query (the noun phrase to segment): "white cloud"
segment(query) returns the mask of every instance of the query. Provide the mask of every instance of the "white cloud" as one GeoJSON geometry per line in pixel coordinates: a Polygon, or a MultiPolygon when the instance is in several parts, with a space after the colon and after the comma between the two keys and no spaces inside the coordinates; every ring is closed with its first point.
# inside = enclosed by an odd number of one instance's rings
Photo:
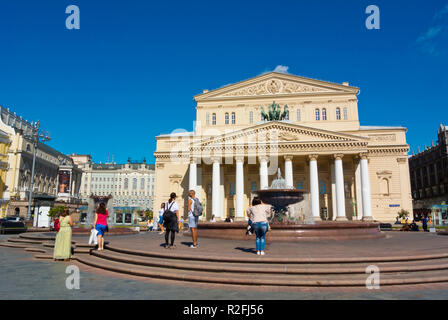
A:
{"type": "Polygon", "coordinates": [[[445,7],[438,12],[434,15],[434,20],[437,20],[443,18],[447,13],[448,15],[448,4],[446,4],[445,7]]]}
{"type": "Polygon", "coordinates": [[[278,65],[277,65],[274,70],[274,72],[284,73],[288,73],[289,66],[288,68],[288,66],[278,65]]]}
{"type": "Polygon", "coordinates": [[[441,26],[435,26],[437,27],[432,27],[428,29],[426,33],[420,36],[417,40],[417,42],[422,42],[430,40],[436,37],[442,31],[443,27],[441,26]]]}
{"type": "Polygon", "coordinates": [[[416,43],[421,46],[422,50],[433,55],[439,55],[440,37],[444,37],[447,33],[448,29],[448,3],[444,7],[434,14],[432,24],[427,31],[422,34],[417,38],[416,43]]]}

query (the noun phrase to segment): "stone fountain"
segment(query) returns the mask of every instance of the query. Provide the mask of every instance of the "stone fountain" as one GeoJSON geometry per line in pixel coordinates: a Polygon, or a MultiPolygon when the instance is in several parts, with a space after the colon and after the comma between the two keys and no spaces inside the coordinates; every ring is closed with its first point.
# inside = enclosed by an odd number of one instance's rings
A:
{"type": "Polygon", "coordinates": [[[270,188],[262,190],[259,190],[255,192],[264,203],[272,205],[272,213],[269,219],[271,224],[314,224],[314,218],[311,213],[309,198],[309,194],[301,190],[298,190],[291,186],[287,186],[285,179],[282,178],[280,169],[278,169],[278,176],[272,183],[270,188]]]}
{"type": "MultiPolygon", "coordinates": [[[[379,224],[366,222],[352,221],[347,222],[325,221],[316,221],[312,214],[309,193],[286,185],[286,181],[281,176],[280,169],[276,178],[272,183],[270,188],[256,191],[254,192],[263,202],[272,206],[271,214],[268,218],[271,229],[266,235],[267,241],[286,242],[325,241],[371,239],[386,237],[379,229],[379,224]]],[[[243,222],[226,223],[222,222],[211,223],[207,222],[201,222],[198,226],[200,237],[239,240],[254,240],[254,236],[246,236],[246,231],[247,223],[243,222]]]]}

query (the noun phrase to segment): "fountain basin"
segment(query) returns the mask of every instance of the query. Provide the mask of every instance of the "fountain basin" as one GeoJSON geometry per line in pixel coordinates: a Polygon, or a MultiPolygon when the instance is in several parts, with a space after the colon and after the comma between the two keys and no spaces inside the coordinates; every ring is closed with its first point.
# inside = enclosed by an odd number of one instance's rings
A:
{"type": "Polygon", "coordinates": [[[297,203],[304,200],[304,192],[294,189],[268,189],[264,190],[259,190],[255,192],[258,196],[264,203],[269,204],[273,206],[275,211],[277,212],[282,210],[286,210],[287,206],[297,203]]]}
{"type": "MultiPolygon", "coordinates": [[[[379,223],[349,222],[324,221],[313,224],[271,224],[271,230],[266,235],[266,241],[285,242],[329,241],[351,240],[384,238],[386,235],[379,230],[379,223]]],[[[198,225],[198,236],[206,238],[226,239],[237,240],[250,240],[255,241],[255,236],[246,236],[246,232],[247,222],[236,222],[232,223],[220,222],[213,223],[207,222],[200,222],[198,225]]]]}

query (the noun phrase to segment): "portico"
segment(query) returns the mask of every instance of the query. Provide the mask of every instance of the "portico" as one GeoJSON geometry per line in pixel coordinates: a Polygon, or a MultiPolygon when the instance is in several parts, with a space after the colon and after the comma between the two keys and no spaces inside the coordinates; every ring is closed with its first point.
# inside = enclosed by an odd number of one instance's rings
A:
{"type": "MultiPolygon", "coordinates": [[[[301,187],[303,191],[309,192],[312,214],[319,220],[334,220],[338,221],[357,220],[367,221],[372,219],[368,174],[361,179],[359,188],[363,191],[362,195],[356,192],[352,194],[351,190],[356,190],[357,185],[351,185],[354,181],[355,173],[354,168],[365,160],[364,170],[368,170],[368,159],[362,159],[362,154],[350,154],[346,156],[347,163],[352,162],[355,166],[347,165],[350,169],[344,171],[342,159],[345,155],[339,154],[324,154],[320,155],[298,156],[278,156],[279,163],[282,157],[285,161],[278,165],[285,174],[285,181],[296,188],[301,187]],[[319,166],[324,168],[330,166],[335,168],[336,181],[334,192],[329,187],[331,182],[328,171],[324,169],[319,175],[319,166]],[[358,205],[354,215],[352,210],[345,206],[358,201],[367,205],[358,205]],[[349,186],[349,193],[345,192],[346,186],[349,186]],[[301,168],[295,173],[294,168],[301,168]]],[[[270,162],[264,157],[258,158],[255,164],[249,164],[247,157],[240,156],[235,158],[233,164],[222,163],[218,158],[214,158],[212,165],[191,163],[189,173],[190,181],[196,181],[197,167],[201,166],[202,178],[208,185],[206,192],[207,203],[211,203],[211,207],[207,209],[206,219],[214,216],[221,219],[232,216],[237,220],[245,219],[245,208],[250,207],[250,201],[254,195],[254,191],[268,187],[277,174],[269,174],[268,166],[270,162]],[[258,179],[252,172],[259,171],[259,177],[260,185],[256,184],[258,179]],[[220,193],[220,185],[224,185],[224,193],[220,193]],[[221,171],[224,171],[224,181],[221,181],[221,171]],[[209,194],[211,186],[211,195],[209,194]]],[[[191,183],[188,188],[194,190],[198,187],[191,183]]]]}
{"type": "Polygon", "coordinates": [[[246,211],[256,191],[269,188],[279,168],[287,186],[304,191],[312,215],[318,220],[352,221],[357,220],[373,220],[394,221],[396,213],[390,208],[411,210],[412,206],[407,169],[407,153],[409,148],[405,138],[406,129],[401,127],[376,127],[359,125],[357,106],[358,88],[290,75],[273,72],[195,96],[197,107],[195,131],[161,135],[157,137],[155,206],[165,201],[171,192],[179,194],[179,205],[181,209],[186,206],[186,197],[188,190],[193,189],[203,205],[205,214],[200,220],[208,220],[214,217],[218,221],[231,217],[237,220],[247,219],[246,211]]]}

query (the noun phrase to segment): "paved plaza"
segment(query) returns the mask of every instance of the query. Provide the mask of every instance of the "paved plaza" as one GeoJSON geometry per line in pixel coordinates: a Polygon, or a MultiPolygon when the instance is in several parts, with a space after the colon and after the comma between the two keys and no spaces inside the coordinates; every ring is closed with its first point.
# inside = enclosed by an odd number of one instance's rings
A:
{"type": "MultiPolygon", "coordinates": [[[[198,285],[166,281],[160,281],[133,276],[125,276],[84,266],[74,262],[59,262],[36,260],[33,255],[20,249],[0,247],[0,266],[2,270],[2,284],[0,288],[0,299],[151,299],[190,299],[194,297],[199,300],[206,299],[218,300],[273,299],[296,299],[301,300],[310,299],[448,299],[448,283],[432,284],[383,287],[378,290],[370,290],[363,288],[315,288],[291,289],[279,291],[267,290],[260,288],[231,286],[218,288],[213,285],[198,285]],[[80,269],[80,289],[68,290],[65,285],[67,276],[66,267],[72,264],[78,265],[80,269]]],[[[440,250],[447,247],[448,238],[427,234],[395,233],[397,240],[390,249],[396,250],[413,236],[416,245],[408,249],[417,252],[427,245],[432,245],[427,251],[440,250]]],[[[128,246],[138,249],[167,251],[160,246],[163,237],[155,233],[142,233],[134,236],[109,237],[110,241],[123,247],[128,246]]],[[[274,247],[281,246],[288,250],[293,249],[307,251],[327,246],[321,243],[297,244],[272,244],[268,250],[274,255],[274,247]]],[[[252,254],[238,249],[234,245],[241,245],[232,241],[227,242],[220,240],[222,248],[228,247],[236,256],[252,254]]],[[[195,252],[205,255],[210,254],[215,240],[202,241],[203,245],[195,252]]],[[[188,237],[179,236],[177,250],[191,254],[191,249],[187,248],[188,237]]],[[[343,249],[342,244],[335,244],[334,254],[343,249]]],[[[331,252],[319,252],[323,256],[328,256],[331,252]]],[[[369,245],[369,240],[363,240],[364,247],[369,245]]],[[[252,244],[245,241],[245,247],[250,248],[252,244]]],[[[0,240],[4,240],[11,236],[0,236],[0,240]]],[[[353,256],[361,253],[354,251],[353,256]]],[[[375,240],[378,245],[382,240],[375,240]]]]}

